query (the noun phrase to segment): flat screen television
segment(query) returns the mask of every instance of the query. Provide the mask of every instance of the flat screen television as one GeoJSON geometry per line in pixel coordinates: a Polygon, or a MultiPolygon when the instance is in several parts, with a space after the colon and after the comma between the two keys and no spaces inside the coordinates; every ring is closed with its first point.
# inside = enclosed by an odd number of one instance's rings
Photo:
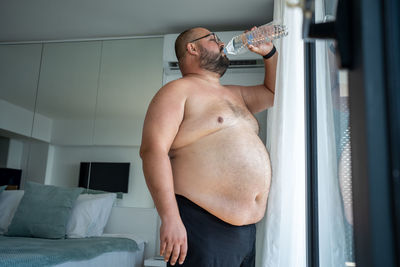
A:
{"type": "Polygon", "coordinates": [[[18,169],[6,168],[0,168],[0,186],[5,185],[13,186],[17,187],[14,189],[19,189],[21,181],[22,170],[18,169]]]}
{"type": "Polygon", "coordinates": [[[101,162],[81,162],[80,164],[79,187],[110,192],[119,192],[128,193],[128,185],[129,179],[130,163],[101,162]]]}

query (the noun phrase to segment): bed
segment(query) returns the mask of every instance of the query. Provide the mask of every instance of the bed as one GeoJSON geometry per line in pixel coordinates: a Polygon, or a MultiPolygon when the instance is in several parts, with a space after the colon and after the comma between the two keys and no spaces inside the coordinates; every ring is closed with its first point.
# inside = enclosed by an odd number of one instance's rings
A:
{"type": "Polygon", "coordinates": [[[144,249],[144,242],[138,244],[135,240],[123,237],[97,237],[85,238],[63,239],[56,240],[52,239],[21,237],[16,237],[0,236],[0,266],[65,266],[132,266],[137,267],[142,266],[144,249]]]}
{"type": "MultiPolygon", "coordinates": [[[[157,214],[154,208],[141,208],[117,207],[114,202],[106,218],[96,217],[96,226],[99,221],[105,221],[100,232],[96,227],[87,227],[88,218],[82,219],[82,206],[80,212],[76,212],[83,199],[90,200],[85,202],[93,212],[93,199],[99,202],[100,196],[88,196],[80,195],[74,203],[71,214],[66,225],[65,238],[54,238],[45,236],[49,233],[44,233],[45,237],[35,237],[25,233],[14,235],[15,229],[22,231],[16,226],[16,220],[8,217],[17,217],[21,208],[20,204],[27,193],[21,190],[0,192],[0,266],[60,266],[64,267],[117,266],[142,267],[145,258],[153,256],[155,251],[157,220],[157,214]],[[82,227],[82,222],[86,223],[85,227],[82,227]]],[[[100,201],[98,210],[104,211],[105,202],[100,201]]],[[[87,206],[84,210],[88,214],[87,206]]]]}

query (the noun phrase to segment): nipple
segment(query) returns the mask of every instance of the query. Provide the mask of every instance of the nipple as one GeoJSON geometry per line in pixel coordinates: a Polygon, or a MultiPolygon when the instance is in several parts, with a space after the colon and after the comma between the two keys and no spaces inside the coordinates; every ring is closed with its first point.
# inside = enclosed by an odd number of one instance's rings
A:
{"type": "Polygon", "coordinates": [[[223,118],[219,116],[218,118],[218,122],[221,123],[224,121],[223,118]]]}

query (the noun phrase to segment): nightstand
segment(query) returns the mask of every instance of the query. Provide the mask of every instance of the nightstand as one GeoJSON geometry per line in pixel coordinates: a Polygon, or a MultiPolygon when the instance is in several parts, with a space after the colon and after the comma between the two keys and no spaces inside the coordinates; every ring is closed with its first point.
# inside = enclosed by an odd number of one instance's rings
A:
{"type": "Polygon", "coordinates": [[[167,265],[163,258],[158,257],[154,257],[152,258],[146,259],[144,262],[144,266],[147,267],[166,267],[167,265]]]}

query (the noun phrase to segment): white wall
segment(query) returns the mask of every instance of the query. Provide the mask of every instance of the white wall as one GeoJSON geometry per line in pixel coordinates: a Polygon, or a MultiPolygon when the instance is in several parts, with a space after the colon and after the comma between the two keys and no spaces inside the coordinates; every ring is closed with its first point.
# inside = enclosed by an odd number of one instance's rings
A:
{"type": "Polygon", "coordinates": [[[3,99],[0,99],[0,129],[28,137],[33,137],[39,140],[49,142],[51,137],[52,131],[52,120],[47,117],[40,114],[36,112],[36,113],[17,105],[11,103],[3,99]]]}
{"type": "Polygon", "coordinates": [[[53,120],[37,112],[35,112],[33,121],[32,136],[34,138],[43,141],[48,142],[51,140],[52,132],[52,128],[53,120]]]}
{"type": "Polygon", "coordinates": [[[8,168],[21,169],[22,167],[23,156],[24,148],[24,143],[21,141],[13,139],[9,139],[9,143],[7,161],[6,167],[8,168]]]}
{"type": "Polygon", "coordinates": [[[27,168],[27,175],[26,180],[40,183],[44,183],[45,179],[48,159],[49,144],[44,142],[30,142],[29,147],[29,154],[27,168]]]}
{"type": "Polygon", "coordinates": [[[52,131],[51,144],[62,145],[77,145],[75,146],[84,145],[89,145],[93,144],[93,134],[94,120],[67,119],[53,119],[52,131]]]}
{"type": "Polygon", "coordinates": [[[142,170],[141,159],[139,155],[139,146],[124,147],[114,146],[51,146],[53,150],[53,162],[50,176],[46,180],[46,184],[61,186],[77,186],[79,181],[79,172],[80,162],[88,162],[92,161],[107,162],[131,162],[128,190],[128,194],[124,194],[123,198],[117,205],[129,207],[135,207],[152,208],[154,205],[150,194],[147,188],[142,170]]]}
{"type": "Polygon", "coordinates": [[[6,100],[0,99],[0,128],[11,132],[30,137],[32,128],[33,116],[33,112],[29,110],[10,103],[6,100]]]}
{"type": "Polygon", "coordinates": [[[52,178],[52,174],[54,163],[54,158],[55,148],[53,145],[49,145],[47,157],[47,160],[45,173],[44,184],[50,184],[50,182],[52,178]]]}

